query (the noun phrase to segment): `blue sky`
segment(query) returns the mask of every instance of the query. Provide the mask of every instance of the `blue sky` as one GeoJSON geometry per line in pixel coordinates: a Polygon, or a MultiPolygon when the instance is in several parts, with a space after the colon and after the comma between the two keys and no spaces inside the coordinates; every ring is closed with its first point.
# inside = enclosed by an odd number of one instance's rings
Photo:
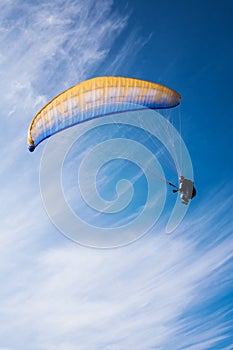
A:
{"type": "MultiPolygon", "coordinates": [[[[176,350],[232,349],[233,338],[232,265],[232,119],[233,109],[231,101],[232,68],[233,6],[231,1],[205,2],[166,1],[160,2],[144,1],[114,2],[109,0],[32,1],[3,0],[0,4],[0,27],[1,49],[0,55],[1,123],[1,157],[0,178],[1,182],[0,303],[0,350],[49,350],[124,349],[147,350],[157,349],[176,350]],[[134,243],[118,249],[104,250],[92,249],[76,244],[65,237],[54,227],[46,213],[41,197],[39,181],[40,165],[46,141],[31,155],[27,150],[27,130],[33,116],[46,102],[65,89],[85,79],[102,75],[119,75],[135,77],[161,83],[175,89],[183,95],[181,107],[171,115],[175,125],[179,128],[191,156],[198,193],[180,226],[170,235],[166,234],[165,227],[175,200],[169,188],[165,208],[158,222],[148,234],[134,243]]],[[[136,203],[123,219],[135,218],[133,208],[142,208],[147,187],[143,176],[135,187],[141,195],[136,194],[136,203]]],[[[102,138],[99,132],[84,140],[90,145],[102,138]]],[[[135,168],[131,163],[126,176],[136,181],[135,168]]],[[[103,168],[103,178],[112,176],[116,169],[103,168]]],[[[77,197],[84,217],[90,215],[77,197]]],[[[157,154],[157,150],[148,140],[144,143],[157,154]]],[[[118,167],[123,171],[124,167],[121,163],[118,167]]],[[[126,130],[124,136],[130,137],[126,130]]]]}

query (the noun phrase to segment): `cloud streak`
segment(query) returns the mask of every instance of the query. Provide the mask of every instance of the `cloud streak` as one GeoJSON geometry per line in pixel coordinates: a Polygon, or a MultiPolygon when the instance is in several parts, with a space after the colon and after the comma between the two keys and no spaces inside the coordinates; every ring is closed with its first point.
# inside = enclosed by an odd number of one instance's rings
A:
{"type": "MultiPolygon", "coordinates": [[[[230,226],[223,216],[223,211],[215,209],[215,213],[220,219],[218,223],[222,225],[221,240],[212,242],[207,249],[202,243],[203,234],[211,241],[211,237],[219,235],[219,231],[209,223],[205,224],[205,217],[197,209],[192,216],[192,222],[186,222],[184,226],[189,226],[188,233],[185,227],[171,236],[166,236],[162,230],[155,231],[128,247],[107,251],[82,248],[73,244],[64,238],[60,247],[50,243],[46,249],[39,248],[34,256],[29,253],[31,248],[35,249],[33,239],[24,249],[25,258],[19,272],[17,264],[20,252],[18,247],[11,261],[11,280],[1,291],[1,312],[5,321],[0,333],[2,339],[7,339],[3,346],[14,347],[21,342],[24,349],[49,349],[66,347],[72,349],[75,345],[80,349],[112,349],[116,348],[155,349],[200,349],[215,348],[229,337],[231,325],[224,306],[209,312],[204,311],[207,304],[214,306],[215,300],[228,292],[231,284],[228,273],[230,265],[232,269],[232,238],[229,234],[230,226]],[[13,331],[14,339],[6,338],[13,331]]],[[[21,236],[24,231],[23,227],[17,234],[21,236]]],[[[206,216],[211,211],[206,208],[206,216]]],[[[7,250],[11,255],[12,247],[7,250]]],[[[224,194],[220,193],[216,200],[224,194]]]]}
{"type": "MultiPolygon", "coordinates": [[[[128,16],[112,11],[112,1],[101,1],[101,9],[91,0],[85,1],[68,0],[65,5],[63,1],[49,2],[31,2],[25,1],[19,5],[17,1],[9,1],[6,6],[5,2],[0,4],[0,33],[2,53],[0,62],[1,72],[1,83],[0,88],[2,97],[1,107],[4,118],[11,118],[17,126],[24,124],[25,120],[29,122],[32,115],[50,99],[63,90],[77,83],[86,78],[94,76],[100,66],[107,57],[113,42],[126,27],[128,16]]],[[[128,50],[123,55],[127,56],[128,50]]]]}

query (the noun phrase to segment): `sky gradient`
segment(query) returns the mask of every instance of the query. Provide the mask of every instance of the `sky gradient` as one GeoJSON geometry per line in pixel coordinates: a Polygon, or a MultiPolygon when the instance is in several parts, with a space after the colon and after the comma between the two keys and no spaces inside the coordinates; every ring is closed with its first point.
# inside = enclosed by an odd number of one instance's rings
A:
{"type": "MultiPolygon", "coordinates": [[[[232,349],[233,340],[232,221],[232,129],[233,108],[231,101],[231,88],[233,76],[233,6],[231,1],[206,2],[165,1],[157,3],[150,1],[118,1],[104,0],[30,1],[2,0],[0,4],[0,50],[1,128],[0,149],[1,155],[0,178],[1,182],[0,289],[0,350],[89,350],[118,350],[124,349],[147,350],[181,350],[232,349]],[[49,100],[65,89],[83,80],[102,75],[117,75],[135,77],[164,84],[178,91],[182,96],[181,107],[170,116],[182,135],[191,156],[198,193],[180,226],[170,236],[164,231],[175,198],[168,187],[165,208],[153,229],[134,243],[118,249],[101,250],[84,247],[71,241],[61,234],[51,222],[43,205],[39,180],[40,166],[46,141],[31,155],[27,149],[27,130],[33,115],[49,100]]],[[[112,177],[119,168],[119,178],[124,170],[139,192],[126,215],[110,222],[111,226],[134,217],[136,208],[139,213],[146,199],[146,183],[131,163],[127,169],[124,163],[110,164],[101,171],[98,184],[105,195],[104,180],[108,179],[116,188],[112,177]]],[[[104,134],[89,135],[77,146],[81,147],[80,154],[97,142],[111,136],[113,130],[107,129],[104,134]]],[[[163,161],[158,144],[136,131],[134,138],[138,137],[163,161]]],[[[95,221],[77,196],[76,206],[81,206],[83,217],[95,221]]],[[[130,131],[119,126],[115,134],[130,137],[130,131]]],[[[177,174],[167,171],[171,176],[170,181],[177,181],[177,174]]],[[[113,189],[106,199],[111,200],[115,194],[113,189]]],[[[67,162],[67,174],[72,164],[67,162]]],[[[98,226],[102,222],[97,216],[98,226]]]]}

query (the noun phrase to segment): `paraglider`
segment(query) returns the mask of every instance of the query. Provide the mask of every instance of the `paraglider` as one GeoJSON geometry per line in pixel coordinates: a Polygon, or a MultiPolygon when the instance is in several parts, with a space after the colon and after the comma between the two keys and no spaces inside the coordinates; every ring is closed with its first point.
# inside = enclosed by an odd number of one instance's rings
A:
{"type": "MultiPolygon", "coordinates": [[[[174,190],[173,189],[173,193],[179,192],[181,193],[180,197],[182,201],[182,205],[183,204],[187,205],[188,204],[190,200],[194,198],[196,194],[196,189],[195,189],[193,181],[190,180],[181,175],[179,178],[180,183],[179,188],[180,189],[174,190]]],[[[173,186],[175,185],[170,184],[173,186]]]]}
{"type": "Polygon", "coordinates": [[[84,81],[66,90],[54,98],[47,104],[36,114],[31,123],[28,132],[28,147],[30,152],[33,152],[40,142],[56,133],[74,125],[99,117],[139,109],[157,109],[172,108],[180,104],[181,98],[180,94],[173,90],[165,86],[152,82],[131,78],[108,76],[103,77],[99,77],[84,81]]]}
{"type": "MultiPolygon", "coordinates": [[[[45,105],[35,116],[31,122],[28,132],[28,148],[31,153],[44,140],[53,135],[65,129],[92,119],[119,113],[143,109],[166,109],[175,107],[181,103],[181,96],[178,92],[163,85],[148,81],[131,78],[111,76],[103,76],[84,81],[66,90],[58,95],[45,105]]],[[[176,188],[173,192],[180,192],[183,205],[186,204],[195,196],[196,192],[192,181],[180,176],[180,184],[179,188],[164,179],[167,184],[176,188]]]]}

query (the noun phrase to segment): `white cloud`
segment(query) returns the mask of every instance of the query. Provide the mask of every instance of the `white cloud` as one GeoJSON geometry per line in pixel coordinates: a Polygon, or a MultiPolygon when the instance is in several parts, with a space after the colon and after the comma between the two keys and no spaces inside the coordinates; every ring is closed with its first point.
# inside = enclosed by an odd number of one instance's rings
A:
{"type": "MultiPolygon", "coordinates": [[[[5,321],[0,333],[3,339],[12,331],[15,339],[9,339],[4,345],[13,347],[21,340],[24,344],[23,349],[51,349],[62,344],[69,349],[75,346],[79,349],[123,349],[127,348],[142,349],[158,348],[175,349],[185,348],[189,349],[204,349],[215,345],[229,333],[230,325],[224,318],[225,311],[221,307],[208,315],[201,315],[204,306],[228,288],[230,281],[225,279],[229,270],[229,265],[232,258],[232,238],[229,234],[229,228],[220,210],[214,212],[221,219],[223,239],[207,249],[205,245],[200,245],[202,237],[194,237],[197,233],[211,237],[218,234],[214,227],[210,233],[211,223],[206,225],[202,214],[202,224],[198,223],[201,215],[199,209],[192,215],[192,227],[189,221],[189,232],[184,229],[179,233],[167,236],[162,232],[154,232],[135,243],[124,248],[106,251],[82,248],[64,238],[60,246],[50,243],[45,247],[40,246],[35,253],[33,238],[27,246],[18,245],[16,250],[8,244],[7,251],[12,257],[9,270],[11,277],[1,291],[1,311],[5,321]],[[23,264],[20,249],[23,249],[24,255],[23,264]],[[30,254],[31,246],[36,255],[30,254]],[[20,270],[16,263],[21,260],[20,270]]],[[[17,233],[21,238],[24,231],[23,226],[17,233]]],[[[205,216],[209,213],[207,207],[205,216]]]]}
{"type": "MultiPolygon", "coordinates": [[[[70,0],[65,3],[59,0],[50,2],[22,2],[12,1],[7,4],[2,2],[0,6],[0,30],[2,52],[1,59],[1,92],[4,99],[1,103],[5,108],[4,112],[12,114],[19,111],[34,112],[38,109],[38,103],[42,106],[46,99],[44,95],[51,97],[68,87],[88,77],[92,77],[107,56],[114,41],[126,27],[128,16],[112,11],[112,1],[101,0],[101,7],[92,0],[82,1],[70,0]],[[10,111],[6,112],[10,104],[10,111]]],[[[127,56],[128,51],[125,51],[123,57],[127,56]]]]}

